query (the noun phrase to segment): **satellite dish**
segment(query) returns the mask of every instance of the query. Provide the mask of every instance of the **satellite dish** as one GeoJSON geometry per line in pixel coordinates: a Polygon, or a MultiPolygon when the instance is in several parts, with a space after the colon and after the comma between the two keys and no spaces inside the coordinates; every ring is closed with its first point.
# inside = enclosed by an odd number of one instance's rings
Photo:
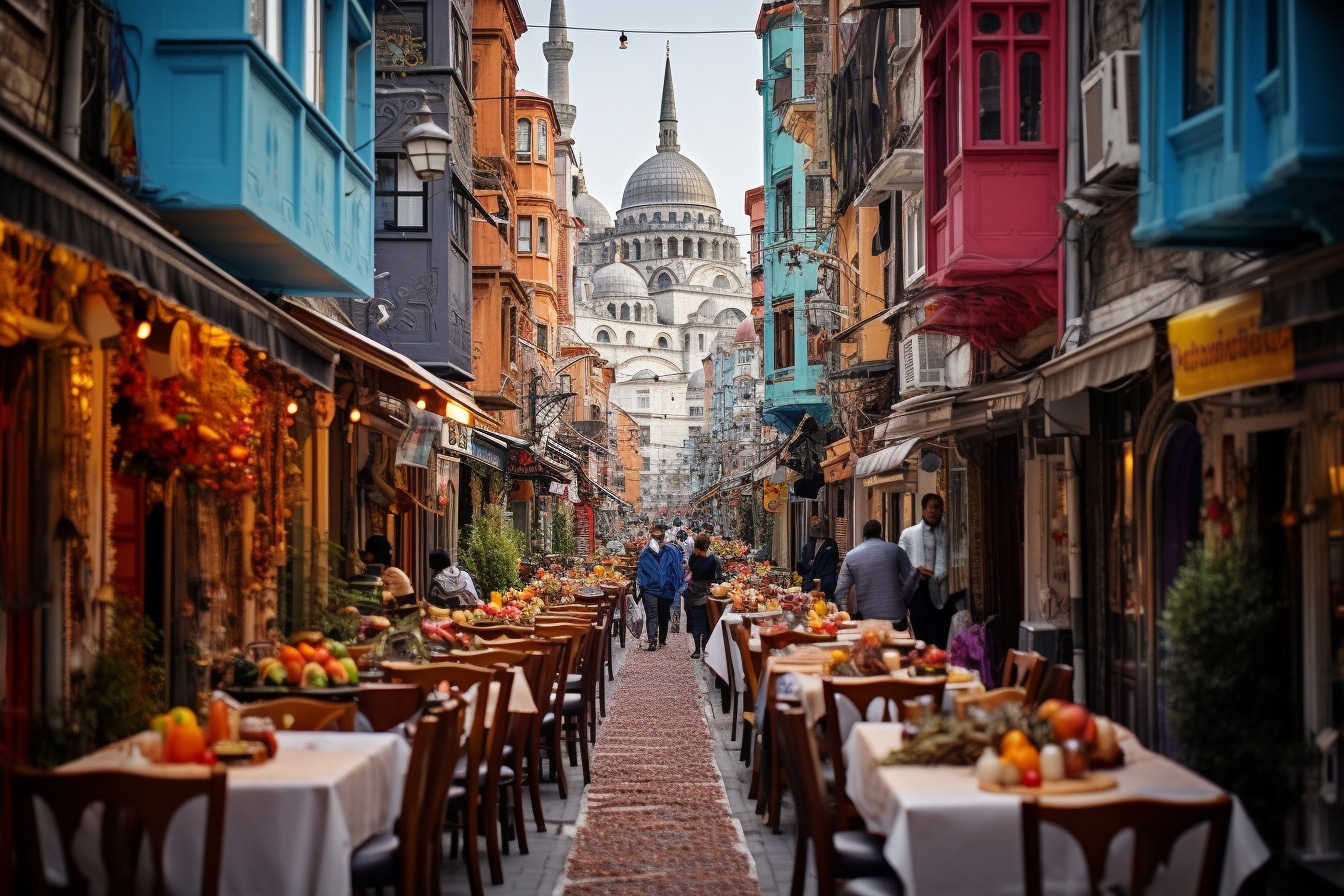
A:
{"type": "Polygon", "coordinates": [[[935,451],[925,451],[920,459],[919,466],[922,471],[929,473],[935,473],[941,468],[941,458],[935,451]]]}

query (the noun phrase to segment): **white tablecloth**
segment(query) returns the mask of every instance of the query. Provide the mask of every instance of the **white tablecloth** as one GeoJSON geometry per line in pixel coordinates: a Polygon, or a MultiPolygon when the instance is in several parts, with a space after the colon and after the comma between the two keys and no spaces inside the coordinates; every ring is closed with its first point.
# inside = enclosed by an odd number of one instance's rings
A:
{"type": "MultiPolygon", "coordinates": [[[[275,759],[258,766],[229,767],[221,879],[221,894],[294,896],[350,893],[349,859],[354,848],[375,834],[391,831],[399,813],[410,748],[403,736],[381,733],[277,732],[279,748],[275,759]]],[[[197,799],[181,808],[170,825],[164,850],[166,877],[173,895],[198,893],[205,803],[197,799]]],[[[97,867],[97,830],[100,813],[89,812],[76,839],[76,856],[82,867],[97,867]]],[[[126,755],[111,747],[63,766],[61,770],[84,771],[119,766],[126,755]]],[[[43,849],[49,881],[66,880],[58,849],[43,849]]],[[[55,822],[39,803],[39,821],[44,842],[56,843],[55,822]]]]}
{"type": "Polygon", "coordinates": [[[731,643],[725,651],[724,634],[727,625],[743,622],[743,614],[732,612],[724,612],[710,635],[706,647],[705,662],[721,681],[729,682],[739,694],[745,689],[741,663],[736,645],[731,643]]]}
{"type": "MultiPolygon", "coordinates": [[[[871,832],[888,837],[883,857],[896,869],[909,896],[1015,896],[1023,891],[1023,874],[1020,801],[1016,796],[981,792],[972,766],[877,766],[876,761],[901,744],[900,725],[861,723],[855,725],[844,746],[848,795],[871,832]]],[[[1127,765],[1112,772],[1120,784],[1116,789],[1080,796],[1047,798],[1049,802],[1071,803],[1105,801],[1141,796],[1170,800],[1204,799],[1220,792],[1214,785],[1171,760],[1146,750],[1128,732],[1122,739],[1127,765]]],[[[1223,896],[1234,896],[1242,882],[1270,856],[1239,802],[1234,801],[1220,891],[1223,896]]],[[[1081,894],[1088,890],[1082,851],[1064,831],[1046,824],[1041,832],[1047,894],[1081,894]]],[[[1172,867],[1160,871],[1148,893],[1177,895],[1192,892],[1205,842],[1204,828],[1195,828],[1184,836],[1174,851],[1172,867]]],[[[1113,841],[1107,875],[1113,879],[1127,877],[1132,835],[1122,833],[1113,841]]]]}

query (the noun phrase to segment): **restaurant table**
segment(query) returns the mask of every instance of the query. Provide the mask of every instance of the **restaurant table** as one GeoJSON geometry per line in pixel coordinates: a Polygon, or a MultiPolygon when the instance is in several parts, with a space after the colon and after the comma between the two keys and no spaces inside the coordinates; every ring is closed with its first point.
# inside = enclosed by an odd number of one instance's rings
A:
{"type": "Polygon", "coordinates": [[[705,653],[705,662],[719,679],[730,684],[739,694],[745,690],[741,661],[736,644],[730,645],[729,651],[725,652],[723,632],[727,625],[749,621],[758,620],[762,618],[781,615],[781,610],[744,613],[733,611],[724,612],[708,638],[705,653]]]}
{"type": "MultiPolygon", "coordinates": [[[[350,858],[354,848],[374,835],[392,831],[398,815],[411,748],[403,736],[386,733],[303,732],[277,731],[279,749],[273,759],[260,765],[233,765],[228,770],[220,894],[243,896],[262,894],[347,894],[351,892],[350,858]]],[[[165,875],[171,894],[199,893],[205,802],[197,799],[180,808],[169,827],[164,849],[165,875]]],[[[73,848],[81,868],[97,868],[99,806],[86,812],[73,848]]],[[[60,771],[89,771],[121,768],[130,750],[126,741],[61,766],[60,771]]],[[[42,849],[48,881],[65,883],[66,878],[58,847],[42,849]]],[[[39,831],[44,843],[57,843],[54,817],[39,803],[39,831]]],[[[184,774],[200,767],[155,765],[151,771],[184,774]]]]}
{"type": "MultiPolygon", "coordinates": [[[[772,679],[780,678],[775,687],[775,699],[784,702],[798,702],[804,709],[808,724],[813,726],[826,715],[821,677],[824,671],[820,662],[795,657],[775,656],[766,661],[758,702],[762,702],[769,693],[772,679]],[[788,679],[783,677],[792,672],[788,679]]],[[[985,688],[977,677],[965,682],[947,682],[944,687],[943,703],[940,711],[947,715],[955,714],[955,696],[984,693],[985,688]]],[[[846,682],[868,682],[890,677],[911,680],[910,669],[900,669],[887,676],[849,677],[841,679],[846,682]]],[[[849,725],[857,718],[857,711],[847,700],[839,706],[842,714],[848,713],[855,718],[843,719],[849,725]]],[[[875,714],[880,718],[882,710],[879,702],[875,701],[868,709],[869,714],[875,714]]],[[[828,645],[818,644],[813,646],[823,648],[828,645]]]]}
{"type": "MultiPolygon", "coordinates": [[[[1023,891],[1021,801],[1017,796],[980,791],[973,766],[882,766],[877,761],[901,745],[901,725],[863,722],[854,726],[844,746],[847,775],[846,792],[870,832],[887,837],[884,857],[902,879],[907,896],[1015,896],[1023,891]]],[[[1041,803],[1068,805],[1103,803],[1139,797],[1178,801],[1208,799],[1223,791],[1183,766],[1144,748],[1127,730],[1120,729],[1125,766],[1106,772],[1116,777],[1118,788],[1081,795],[1041,797],[1041,803]]],[[[1220,888],[1220,896],[1234,896],[1243,881],[1271,855],[1241,805],[1234,797],[1220,888]]],[[[1046,893],[1057,896],[1087,893],[1087,873],[1081,849],[1063,830],[1046,824],[1041,831],[1046,893]]],[[[1174,850],[1172,865],[1159,871],[1147,893],[1178,896],[1192,891],[1206,840],[1205,825],[1184,834],[1174,850]]],[[[1112,843],[1107,866],[1109,878],[1127,875],[1134,837],[1123,832],[1112,843]]]]}

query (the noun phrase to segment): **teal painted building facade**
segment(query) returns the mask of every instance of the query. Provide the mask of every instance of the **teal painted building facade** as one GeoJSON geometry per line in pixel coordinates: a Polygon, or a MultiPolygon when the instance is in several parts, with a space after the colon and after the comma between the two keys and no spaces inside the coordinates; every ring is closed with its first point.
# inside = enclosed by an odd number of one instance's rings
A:
{"type": "Polygon", "coordinates": [[[136,111],[141,164],[138,197],[221,266],[262,293],[367,297],[373,292],[373,0],[213,0],[204,4],[167,0],[120,0],[114,5],[123,23],[142,37],[130,45],[138,77],[136,111]]]}

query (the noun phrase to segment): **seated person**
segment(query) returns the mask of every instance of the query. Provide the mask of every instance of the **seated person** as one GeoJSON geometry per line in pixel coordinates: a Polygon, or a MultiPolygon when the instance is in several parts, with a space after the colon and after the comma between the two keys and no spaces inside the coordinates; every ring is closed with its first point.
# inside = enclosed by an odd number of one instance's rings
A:
{"type": "Polygon", "coordinates": [[[437,549],[430,552],[428,562],[435,573],[426,601],[437,608],[453,610],[473,608],[481,603],[474,583],[470,575],[455,565],[447,550],[437,549]]]}

